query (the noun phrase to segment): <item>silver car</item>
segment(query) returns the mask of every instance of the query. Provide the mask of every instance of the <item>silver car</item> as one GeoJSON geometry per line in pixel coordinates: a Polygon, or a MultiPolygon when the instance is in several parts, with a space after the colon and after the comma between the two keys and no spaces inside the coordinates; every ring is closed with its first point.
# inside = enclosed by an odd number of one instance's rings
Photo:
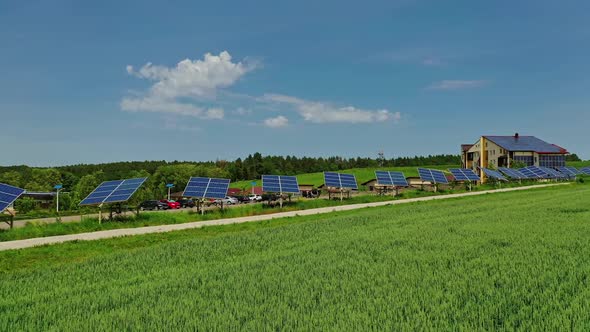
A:
{"type": "Polygon", "coordinates": [[[218,205],[222,203],[225,205],[231,205],[238,204],[239,202],[236,198],[228,196],[227,196],[223,199],[217,199],[215,200],[215,204],[219,204],[218,205]]]}

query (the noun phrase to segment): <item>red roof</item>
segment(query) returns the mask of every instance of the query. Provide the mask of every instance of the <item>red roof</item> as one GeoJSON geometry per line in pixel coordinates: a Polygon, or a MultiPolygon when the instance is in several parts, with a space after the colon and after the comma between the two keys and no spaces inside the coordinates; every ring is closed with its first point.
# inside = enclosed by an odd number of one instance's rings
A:
{"type": "Polygon", "coordinates": [[[263,193],[262,187],[258,186],[254,186],[256,187],[253,187],[248,191],[250,194],[253,193],[257,195],[262,195],[263,193]]]}
{"type": "Polygon", "coordinates": [[[229,188],[227,194],[230,196],[237,196],[242,194],[242,189],[238,188],[229,188]]]}
{"type": "Polygon", "coordinates": [[[462,151],[465,152],[472,148],[474,144],[462,144],[461,147],[462,151]]]}

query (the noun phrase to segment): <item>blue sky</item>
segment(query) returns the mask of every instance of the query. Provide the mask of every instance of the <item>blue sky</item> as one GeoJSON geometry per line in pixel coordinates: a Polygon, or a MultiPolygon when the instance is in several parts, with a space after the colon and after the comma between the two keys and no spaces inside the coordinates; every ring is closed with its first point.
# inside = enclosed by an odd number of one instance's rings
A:
{"type": "Polygon", "coordinates": [[[387,157],[458,152],[459,144],[472,142],[482,135],[535,135],[589,159],[590,88],[590,3],[586,1],[374,1],[345,3],[341,1],[300,1],[284,4],[278,1],[203,2],[107,1],[96,2],[54,1],[0,1],[0,124],[0,165],[25,164],[42,166],[127,160],[199,160],[232,159],[254,153],[307,156],[374,156],[382,149],[387,157]]]}

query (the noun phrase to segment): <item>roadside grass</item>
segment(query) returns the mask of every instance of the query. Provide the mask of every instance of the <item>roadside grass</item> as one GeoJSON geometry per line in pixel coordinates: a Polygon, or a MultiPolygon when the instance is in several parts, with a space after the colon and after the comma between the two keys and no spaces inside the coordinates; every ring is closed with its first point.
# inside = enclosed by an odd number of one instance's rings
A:
{"type": "Polygon", "coordinates": [[[590,290],[588,286],[590,246],[586,235],[590,233],[589,185],[573,185],[377,208],[183,231],[86,242],[69,243],[0,253],[0,330],[26,330],[328,330],[417,330],[561,330],[586,330],[590,328],[590,290]]]}

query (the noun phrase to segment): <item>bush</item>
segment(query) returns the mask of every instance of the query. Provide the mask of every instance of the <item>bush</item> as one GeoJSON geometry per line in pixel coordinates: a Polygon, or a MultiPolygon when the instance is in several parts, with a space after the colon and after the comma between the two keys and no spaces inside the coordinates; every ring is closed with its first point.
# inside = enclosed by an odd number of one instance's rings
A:
{"type": "Polygon", "coordinates": [[[32,198],[28,197],[23,197],[15,202],[15,209],[20,213],[24,214],[29,212],[33,210],[38,206],[37,201],[32,198]]]}

